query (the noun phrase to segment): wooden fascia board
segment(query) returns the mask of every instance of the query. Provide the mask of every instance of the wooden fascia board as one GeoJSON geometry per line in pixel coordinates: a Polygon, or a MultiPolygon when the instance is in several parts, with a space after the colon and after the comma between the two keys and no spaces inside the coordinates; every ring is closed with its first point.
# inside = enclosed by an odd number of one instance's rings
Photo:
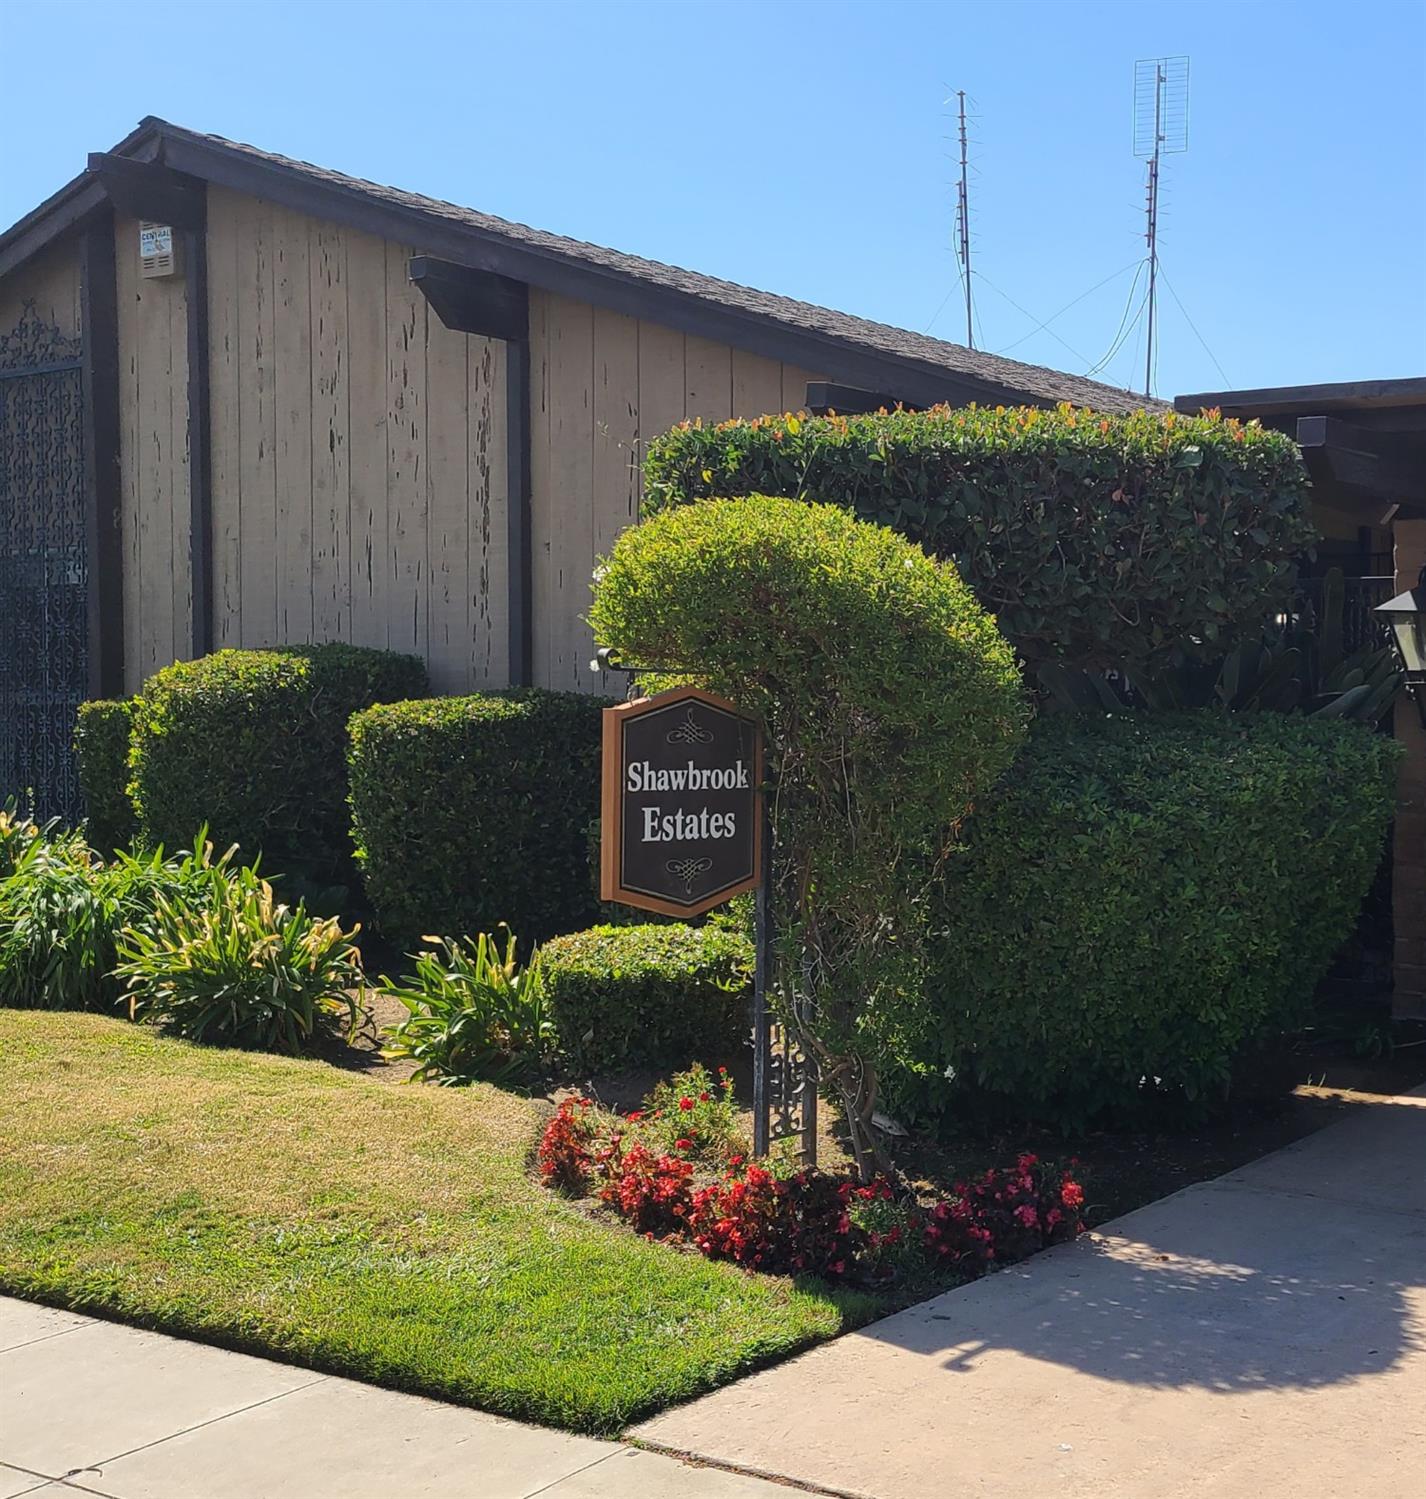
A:
{"type": "Polygon", "coordinates": [[[108,198],[102,183],[86,173],[8,232],[0,246],[0,278],[33,258],[69,232],[83,225],[90,217],[108,206],[108,198]]]}

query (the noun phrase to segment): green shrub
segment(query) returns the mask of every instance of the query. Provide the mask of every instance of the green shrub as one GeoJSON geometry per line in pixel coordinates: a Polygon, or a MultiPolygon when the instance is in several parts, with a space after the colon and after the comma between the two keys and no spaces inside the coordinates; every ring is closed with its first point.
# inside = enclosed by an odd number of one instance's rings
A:
{"type": "Polygon", "coordinates": [[[711,496],[784,494],[841,505],[865,519],[893,526],[937,554],[953,558],[961,574],[1026,660],[1089,667],[1162,665],[1180,648],[1207,650],[1258,624],[1288,589],[1295,559],[1316,538],[1308,513],[1307,480],[1296,446],[1283,434],[1230,421],[1165,414],[1103,415],[1063,406],[1056,410],[971,408],[827,418],[769,417],[710,426],[688,422],[651,442],[645,466],[645,512],[711,496]]]}
{"type": "Polygon", "coordinates": [[[1271,714],[1204,713],[1042,719],[1001,793],[971,819],[937,901],[930,1033],[909,1044],[916,1076],[899,1078],[893,1107],[930,1111],[970,1100],[1069,1125],[1134,1110],[1150,1093],[1205,1102],[1224,1093],[1236,1060],[1259,1039],[1298,1020],[1352,924],[1376,868],[1392,806],[1396,742],[1351,723],[1271,714]]]}
{"type": "Polygon", "coordinates": [[[121,854],[109,865],[101,861],[78,833],[45,836],[36,832],[0,886],[0,1004],[16,1007],[54,1009],[110,1009],[119,999],[114,972],[118,936],[125,927],[149,930],[159,898],[187,902],[204,900],[215,869],[201,832],[194,852],[166,860],[161,849],[141,856],[121,854]]]}
{"type": "Polygon", "coordinates": [[[86,835],[90,844],[103,855],[131,845],[138,829],[128,790],[131,734],[134,705],[132,699],[88,701],[79,705],[74,740],[79,784],[86,810],[86,835]]]}
{"type": "Polygon", "coordinates": [[[503,922],[532,943],[588,924],[596,916],[597,900],[588,878],[587,827],[598,814],[601,717],[606,700],[579,694],[530,690],[382,705],[359,714],[351,722],[350,774],[353,826],[366,892],[384,933],[407,942],[427,932],[462,933],[491,930],[503,922]]]}
{"type": "Polygon", "coordinates": [[[541,948],[547,999],[563,1052],[574,1065],[588,1069],[637,1065],[686,1065],[697,1056],[727,1057],[744,1043],[753,960],[752,944],[738,934],[708,926],[647,925],[643,926],[602,926],[552,939],[541,948]]]}
{"type": "Polygon", "coordinates": [[[444,1085],[459,1085],[480,1079],[502,1082],[523,1080],[531,1075],[554,1049],[555,1033],[546,1002],[541,966],[538,955],[522,968],[517,961],[517,940],[507,929],[503,954],[494,937],[483,933],[474,938],[431,939],[438,948],[415,954],[415,980],[399,987],[383,976],[382,987],[408,1009],[408,1017],[386,1032],[385,1057],[417,1061],[414,1081],[434,1080],[444,1085]]]}
{"type": "Polygon", "coordinates": [[[160,896],[148,925],[127,927],[118,935],[116,976],[122,983],[132,1019],[156,1024],[185,1039],[296,1054],[310,1049],[321,1032],[339,1018],[354,1022],[357,1007],[349,990],[362,988],[360,954],[336,919],[311,917],[300,901],[294,909],[278,902],[271,887],[251,866],[219,870],[202,901],[190,902],[160,896]]]}
{"type": "Polygon", "coordinates": [[[238,843],[247,859],[261,855],[268,870],[317,882],[349,883],[352,873],[345,765],[347,722],[354,711],[372,704],[422,693],[428,685],[424,664],[416,657],[343,645],[317,645],[266,651],[229,650],[164,668],[147,681],[135,705],[130,789],[143,837],[148,843],[177,845],[205,822],[219,846],[238,843]]]}
{"type": "Polygon", "coordinates": [[[1023,733],[1026,709],[1012,650],[953,569],[887,528],[866,524],[834,506],[755,496],[672,508],[621,535],[601,572],[591,618],[597,638],[629,661],[697,664],[695,680],[758,718],[766,728],[772,796],[777,987],[781,1014],[807,1052],[817,1057],[825,1085],[842,1096],[860,1174],[887,1166],[873,1117],[885,1027],[921,989],[921,910],[928,870],[951,837],[953,826],[1010,764],[1023,733]]]}

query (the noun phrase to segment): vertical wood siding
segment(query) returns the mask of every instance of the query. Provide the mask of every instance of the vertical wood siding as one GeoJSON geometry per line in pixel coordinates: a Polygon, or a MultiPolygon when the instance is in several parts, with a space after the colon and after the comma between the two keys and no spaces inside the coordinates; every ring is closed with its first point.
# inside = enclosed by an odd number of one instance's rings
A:
{"type": "Polygon", "coordinates": [[[27,302],[34,301],[36,313],[41,320],[59,328],[66,336],[79,336],[81,332],[80,287],[80,254],[78,244],[72,240],[54,245],[32,260],[0,281],[0,335],[10,332],[18,322],[27,302]]]}
{"type": "Polygon", "coordinates": [[[530,295],[531,367],[531,482],[533,673],[535,684],[565,690],[604,691],[613,685],[589,669],[595,644],[584,618],[590,606],[590,582],[595,559],[608,551],[618,533],[637,519],[641,487],[640,465],[646,441],[688,417],[714,421],[801,409],[808,381],[822,377],[715,342],[532,289],[530,295]]]}
{"type": "Polygon", "coordinates": [[[192,620],[187,339],[187,283],[181,276],[143,280],[139,274],[137,221],[115,219],[119,346],[120,467],[121,471],[125,690],[133,691],[158,668],[191,654],[192,620]]]}
{"type": "MultiPolygon", "coordinates": [[[[507,488],[504,343],[447,331],[406,277],[409,248],[213,187],[208,206],[214,641],[219,648],[336,639],[413,651],[427,658],[436,691],[465,692],[508,682],[507,488]]],[[[810,373],[707,340],[531,289],[532,676],[539,685],[599,691],[586,615],[593,563],[638,515],[644,444],[687,416],[713,421],[801,407],[810,373]]],[[[185,279],[139,277],[136,223],[117,221],[126,691],[189,650],[192,637],[185,279]]],[[[79,327],[79,257],[63,245],[0,284],[0,325],[14,322],[25,299],[68,332],[79,327]]]]}
{"type": "Polygon", "coordinates": [[[211,189],[208,209],[214,505],[215,641],[221,647],[341,640],[414,652],[429,660],[434,690],[454,694],[507,683],[505,345],[445,330],[406,275],[411,249],[230,192],[211,189]]]}

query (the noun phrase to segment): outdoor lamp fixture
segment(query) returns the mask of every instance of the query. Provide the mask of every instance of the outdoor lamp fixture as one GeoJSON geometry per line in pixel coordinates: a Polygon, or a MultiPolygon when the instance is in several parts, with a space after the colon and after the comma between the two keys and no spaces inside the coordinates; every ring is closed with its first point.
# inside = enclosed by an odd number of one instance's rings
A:
{"type": "Polygon", "coordinates": [[[1391,627],[1392,638],[1408,689],[1415,700],[1424,727],[1426,727],[1426,566],[1423,566],[1414,589],[1402,593],[1376,608],[1374,612],[1384,617],[1391,627]]]}

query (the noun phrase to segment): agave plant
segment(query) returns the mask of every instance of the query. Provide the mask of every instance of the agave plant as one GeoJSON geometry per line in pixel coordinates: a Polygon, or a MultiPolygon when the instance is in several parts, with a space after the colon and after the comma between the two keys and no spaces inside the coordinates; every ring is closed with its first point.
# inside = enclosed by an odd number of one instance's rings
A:
{"type": "Polygon", "coordinates": [[[382,987],[405,1006],[409,1016],[386,1032],[385,1057],[417,1061],[413,1080],[433,1080],[444,1085],[460,1085],[479,1079],[501,1082],[519,1081],[533,1074],[553,1050],[555,1030],[545,996],[545,987],[538,953],[522,969],[516,960],[517,940],[506,927],[503,952],[495,936],[482,933],[473,938],[424,938],[435,946],[414,955],[414,981],[404,987],[383,976],[382,987]]]}
{"type": "Polygon", "coordinates": [[[1258,641],[1244,641],[1216,661],[1182,663],[1171,669],[1146,677],[1124,673],[1099,674],[1050,664],[1039,667],[1037,679],[1050,707],[1060,711],[1122,711],[1133,706],[1161,710],[1218,706],[1231,711],[1299,711],[1313,716],[1340,717],[1374,725],[1382,720],[1394,701],[1404,681],[1389,646],[1384,643],[1346,654],[1343,649],[1344,577],[1335,567],[1323,576],[1321,607],[1315,618],[1295,618],[1258,641]]]}

